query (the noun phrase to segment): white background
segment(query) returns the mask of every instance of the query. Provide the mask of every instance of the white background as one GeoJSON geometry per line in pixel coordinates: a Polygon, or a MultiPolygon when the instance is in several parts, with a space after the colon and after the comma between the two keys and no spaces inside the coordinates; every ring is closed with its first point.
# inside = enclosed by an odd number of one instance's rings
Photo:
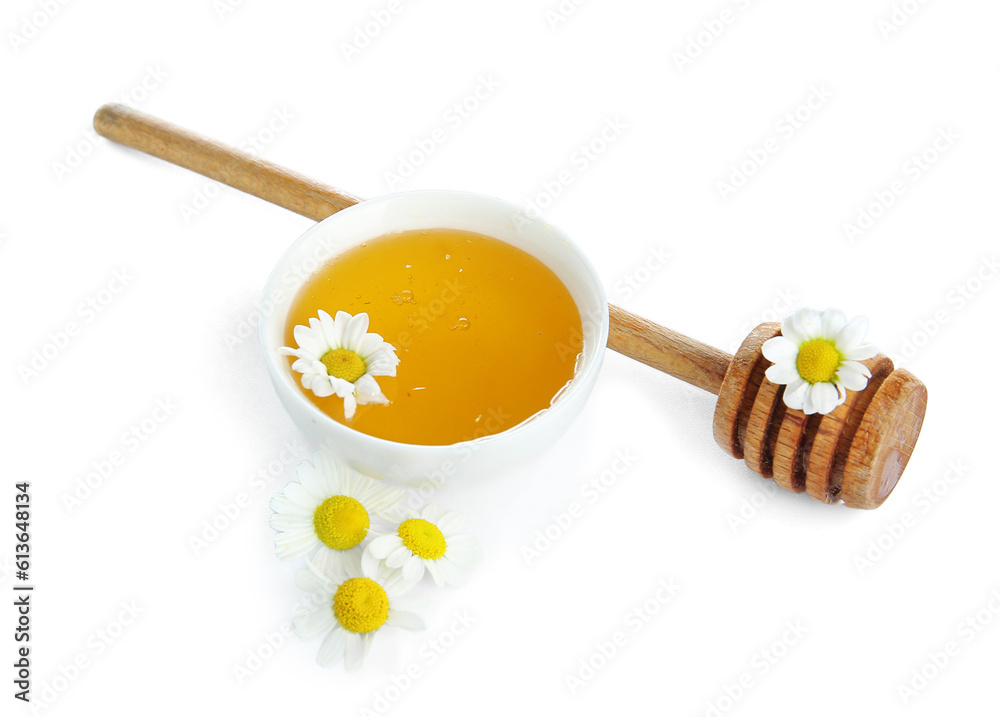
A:
{"type": "Polygon", "coordinates": [[[44,713],[362,714],[364,709],[401,714],[714,714],[894,714],[995,713],[1000,644],[996,444],[997,277],[986,268],[997,247],[999,7],[984,0],[918,3],[864,2],[586,2],[553,21],[554,2],[473,3],[444,0],[348,3],[185,0],[167,3],[6,1],[4,7],[0,283],[3,330],[3,433],[7,487],[2,498],[3,713],[28,711],[13,699],[13,482],[32,480],[33,692],[44,713]],[[877,512],[856,511],[781,492],[715,447],[710,429],[714,397],[609,352],[594,397],[569,432],[529,468],[487,483],[448,485],[434,499],[464,512],[484,556],[461,589],[427,590],[426,634],[385,630],[359,674],[316,667],[315,644],[282,635],[299,595],[291,566],[273,557],[267,505],[312,450],[279,407],[250,327],[269,268],[310,221],[133,151],[92,139],[90,118],[101,103],[119,100],[230,144],[256,142],[262,156],[365,198],[397,189],[460,188],[539,205],[594,259],[613,303],[729,351],[754,324],[803,305],[869,316],[870,338],[927,384],[931,400],[923,434],[899,487],[877,512]],[[775,151],[725,201],[718,185],[769,138],[775,151]],[[439,127],[446,137],[406,180],[392,187],[386,176],[439,127]],[[583,512],[535,561],[523,554],[573,501],[583,512]],[[896,181],[901,194],[852,242],[844,228],[896,181]],[[619,453],[631,462],[593,504],[580,489],[614,466],[619,453]],[[499,85],[458,124],[448,112],[475,90],[483,77],[499,85]],[[586,164],[580,157],[610,119],[625,128],[586,164]],[[85,477],[117,450],[124,460],[87,493],[85,477]],[[817,90],[828,96],[792,131],[785,120],[817,90]],[[618,630],[625,643],[603,662],[598,648],[618,630]],[[660,580],[681,586],[665,606],[655,602],[660,580]],[[392,19],[372,37],[362,37],[373,12],[392,19]],[[461,636],[450,632],[456,613],[475,619],[461,636]],[[650,601],[656,616],[637,624],[634,612],[650,601]],[[63,349],[54,345],[71,321],[78,329],[63,349]],[[932,148],[941,131],[954,137],[943,153],[932,148]],[[28,375],[35,350],[53,357],[28,375]],[[367,46],[345,58],[344,46],[360,39],[367,46]],[[725,10],[727,23],[697,38],[725,10]],[[659,248],[671,254],[664,266],[650,259],[659,248]],[[144,440],[122,438],[136,425],[144,440]]]}

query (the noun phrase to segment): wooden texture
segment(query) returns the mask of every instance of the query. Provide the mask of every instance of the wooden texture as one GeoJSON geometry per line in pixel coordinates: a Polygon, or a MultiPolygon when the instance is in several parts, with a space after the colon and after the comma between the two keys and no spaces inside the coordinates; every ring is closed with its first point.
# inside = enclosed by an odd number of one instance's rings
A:
{"type": "Polygon", "coordinates": [[[766,478],[773,477],[773,457],[779,429],[786,409],[783,399],[784,385],[770,383],[765,377],[760,386],[748,419],[744,445],[744,458],[748,466],[757,473],[766,478]]]}
{"type": "Polygon", "coordinates": [[[732,357],[726,353],[630,313],[614,305],[609,305],[610,325],[608,347],[627,356],[714,394],[719,393],[732,357]]]}
{"type": "MultiPolygon", "coordinates": [[[[874,376],[862,392],[849,392],[846,402],[827,416],[808,416],[783,404],[783,387],[771,384],[764,375],[769,363],[760,352],[764,341],[781,333],[779,324],[763,324],[752,331],[734,357],[610,304],[609,348],[719,396],[712,429],[717,443],[732,456],[744,458],[751,469],[790,491],[803,492],[826,503],[842,498],[848,507],[876,508],[894,488],[914,449],[926,408],[926,387],[907,371],[893,371],[892,361],[881,355],[866,362],[874,376]]],[[[94,115],[94,128],[104,137],[188,169],[318,221],[362,200],[283,168],[121,105],[105,105],[94,115]]]]}
{"type": "Polygon", "coordinates": [[[94,118],[94,129],[104,137],[198,173],[292,211],[318,221],[361,200],[246,153],[219,143],[123,105],[111,104],[100,108],[94,118]]]}
{"type": "Polygon", "coordinates": [[[921,428],[927,405],[927,390],[919,380],[906,370],[897,370],[887,377],[878,389],[867,408],[854,437],[844,469],[842,496],[846,505],[857,508],[871,509],[880,506],[896,485],[911,456],[921,428]]]}
{"type": "Polygon", "coordinates": [[[821,502],[834,503],[841,499],[851,508],[875,508],[883,502],[895,486],[916,444],[926,406],[926,389],[911,373],[895,370],[891,360],[881,354],[863,362],[873,374],[864,391],[848,391],[845,401],[829,414],[806,414],[783,404],[783,386],[772,384],[764,374],[770,363],[761,354],[764,341],[780,333],[780,324],[762,324],[751,332],[737,352],[725,376],[717,404],[713,428],[716,440],[725,451],[746,461],[748,467],[789,492],[805,492],[821,502]]]}
{"type": "Polygon", "coordinates": [[[846,453],[849,449],[862,418],[872,398],[885,379],[892,373],[894,367],[891,360],[880,354],[863,362],[873,375],[864,391],[849,392],[846,401],[821,420],[814,438],[806,472],[806,489],[810,496],[827,503],[836,502],[840,497],[846,453]]]}
{"type": "Polygon", "coordinates": [[[773,460],[773,478],[780,487],[793,492],[803,492],[805,488],[805,478],[804,455],[811,445],[810,422],[814,427],[819,423],[820,417],[807,415],[799,411],[786,407],[781,423],[777,430],[773,460]]]}
{"type": "Polygon", "coordinates": [[[766,323],[759,326],[752,331],[737,351],[725,373],[714,416],[713,427],[714,438],[721,448],[737,458],[743,458],[745,436],[749,418],[758,390],[764,377],[764,373],[769,363],[762,355],[761,348],[764,342],[780,333],[780,323],[766,323]]]}

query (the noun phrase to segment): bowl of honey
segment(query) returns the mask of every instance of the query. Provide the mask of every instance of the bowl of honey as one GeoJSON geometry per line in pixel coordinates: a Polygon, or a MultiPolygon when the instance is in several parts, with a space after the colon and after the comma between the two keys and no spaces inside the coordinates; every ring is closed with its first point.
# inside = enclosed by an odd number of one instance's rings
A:
{"type": "Polygon", "coordinates": [[[564,232],[517,206],[485,195],[451,191],[416,191],[392,194],[360,202],[314,225],[287,250],[272,272],[262,295],[259,332],[265,363],[279,399],[297,426],[314,442],[364,474],[411,486],[438,485],[459,477],[500,472],[543,451],[562,434],[582,408],[598,376],[609,329],[607,298],[593,265],[564,232]],[[296,347],[293,330],[321,312],[369,315],[369,331],[392,345],[399,360],[395,375],[376,377],[386,402],[359,405],[349,418],[338,395],[320,397],[304,386],[280,347],[296,347]]]}

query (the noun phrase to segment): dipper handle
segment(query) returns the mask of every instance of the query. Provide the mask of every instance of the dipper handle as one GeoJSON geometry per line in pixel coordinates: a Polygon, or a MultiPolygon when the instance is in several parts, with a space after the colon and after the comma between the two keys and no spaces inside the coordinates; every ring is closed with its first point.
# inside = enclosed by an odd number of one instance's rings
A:
{"type": "MultiPolygon", "coordinates": [[[[911,455],[923,422],[927,392],[923,384],[906,370],[894,370],[891,360],[881,355],[865,362],[873,376],[866,389],[849,393],[847,400],[830,414],[807,416],[782,404],[783,386],[771,384],[764,375],[768,363],[760,351],[765,341],[781,332],[779,324],[762,324],[749,335],[734,357],[610,304],[609,348],[719,396],[712,430],[718,444],[735,458],[744,458],[751,469],[785,489],[831,503],[842,499],[849,507],[874,508],[881,504],[894,488],[911,455]]],[[[119,104],[101,106],[94,118],[95,129],[102,136],[196,172],[317,221],[362,200],[248,154],[119,104]]]]}
{"type": "Polygon", "coordinates": [[[608,347],[613,350],[711,393],[718,395],[733,357],[727,353],[647,320],[614,305],[609,305],[610,325],[608,347]]]}
{"type": "MultiPolygon", "coordinates": [[[[361,199],[246,153],[121,104],[107,104],[98,109],[94,118],[95,131],[106,138],[185,168],[317,221],[356,203],[361,199]]],[[[641,318],[615,306],[610,306],[610,325],[609,348],[717,395],[732,356],[641,318]]]]}
{"type": "Polygon", "coordinates": [[[193,171],[317,221],[362,200],[249,154],[174,125],[147,114],[120,104],[106,104],[96,112],[93,122],[97,133],[111,140],[193,171]]]}

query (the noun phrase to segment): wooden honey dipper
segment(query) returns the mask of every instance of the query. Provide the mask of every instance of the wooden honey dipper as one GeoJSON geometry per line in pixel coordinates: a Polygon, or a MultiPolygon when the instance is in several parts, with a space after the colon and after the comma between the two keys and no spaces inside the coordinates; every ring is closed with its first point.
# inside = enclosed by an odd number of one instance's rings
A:
{"type": "MultiPolygon", "coordinates": [[[[805,493],[828,504],[842,499],[846,506],[869,509],[878,507],[895,487],[914,449],[926,410],[926,386],[906,370],[895,370],[891,360],[881,354],[863,362],[873,374],[865,390],[848,392],[846,401],[828,415],[808,414],[787,407],[782,400],[784,386],[771,383],[764,375],[769,363],[762,355],[763,342],[781,333],[778,323],[763,323],[751,332],[733,356],[610,305],[609,348],[719,396],[712,425],[715,439],[722,448],[786,490],[805,493]]],[[[95,131],[108,139],[165,160],[318,221],[362,200],[270,163],[122,105],[112,104],[101,107],[94,116],[95,131]]]]}

